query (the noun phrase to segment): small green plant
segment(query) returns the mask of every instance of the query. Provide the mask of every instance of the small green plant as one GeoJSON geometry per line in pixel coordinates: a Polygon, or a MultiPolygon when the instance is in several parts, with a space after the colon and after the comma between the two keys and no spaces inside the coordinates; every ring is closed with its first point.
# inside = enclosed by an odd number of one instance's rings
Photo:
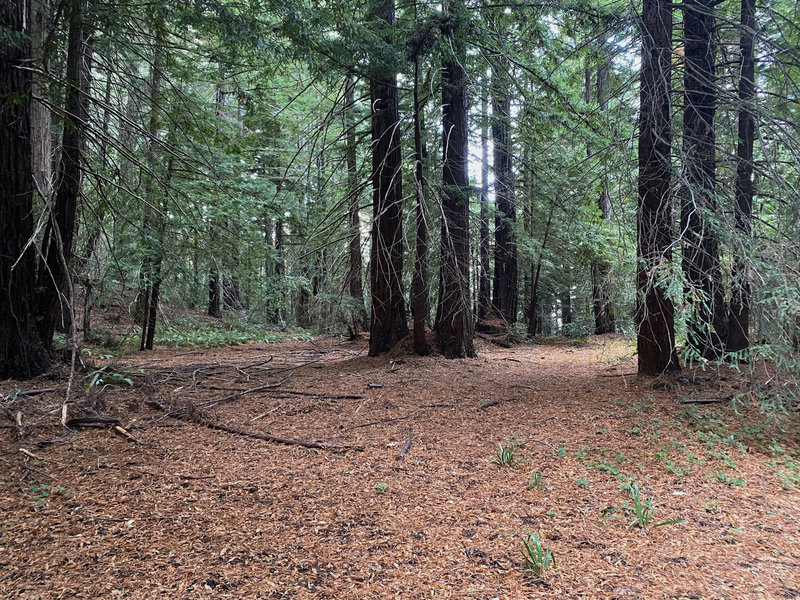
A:
{"type": "Polygon", "coordinates": [[[523,546],[522,551],[524,562],[523,572],[533,574],[540,577],[544,575],[546,571],[556,567],[556,560],[554,554],[551,552],[549,544],[544,549],[539,537],[535,533],[528,532],[527,535],[522,537],[523,546]]]}
{"type": "Polygon", "coordinates": [[[90,372],[86,377],[90,381],[87,385],[87,390],[95,387],[110,386],[118,388],[123,386],[123,384],[130,386],[135,385],[129,373],[114,370],[112,367],[107,365],[103,367],[90,372]]]}
{"type": "Polygon", "coordinates": [[[533,475],[532,479],[527,482],[526,487],[528,491],[530,491],[535,488],[539,488],[541,486],[543,477],[542,473],[538,472],[533,475]]]}
{"type": "Polygon", "coordinates": [[[625,518],[633,516],[628,526],[631,527],[635,525],[642,529],[649,527],[659,527],[672,524],[684,523],[687,521],[680,519],[676,519],[662,522],[656,524],[652,524],[656,510],[656,506],[652,498],[642,499],[638,484],[632,483],[627,486],[630,496],[631,503],[625,502],[622,506],[610,507],[602,512],[603,518],[601,522],[614,518],[625,518]],[[625,513],[624,515],[618,515],[612,514],[619,511],[625,513]]]}
{"type": "Polygon", "coordinates": [[[524,439],[516,435],[511,435],[503,442],[499,443],[495,455],[489,462],[498,466],[512,468],[518,464],[528,461],[518,459],[516,456],[516,450],[525,444],[524,439]]]}
{"type": "Polygon", "coordinates": [[[747,485],[741,476],[734,478],[730,475],[717,470],[715,477],[717,482],[722,483],[733,486],[742,486],[742,487],[747,485]]]}
{"type": "Polygon", "coordinates": [[[587,489],[589,488],[588,478],[587,477],[583,477],[576,480],[576,484],[580,487],[587,489]]]}
{"type": "Polygon", "coordinates": [[[380,481],[378,482],[377,482],[375,487],[376,491],[376,493],[381,494],[385,493],[387,491],[388,487],[388,483],[380,481]]]}
{"type": "Polygon", "coordinates": [[[557,449],[553,451],[553,455],[556,456],[561,457],[566,456],[567,452],[567,447],[563,445],[557,449]]]}
{"type": "Polygon", "coordinates": [[[38,483],[28,487],[27,491],[32,494],[38,506],[46,505],[50,500],[51,495],[55,493],[62,494],[67,491],[61,486],[57,486],[54,488],[46,484],[38,484],[38,483]]]}

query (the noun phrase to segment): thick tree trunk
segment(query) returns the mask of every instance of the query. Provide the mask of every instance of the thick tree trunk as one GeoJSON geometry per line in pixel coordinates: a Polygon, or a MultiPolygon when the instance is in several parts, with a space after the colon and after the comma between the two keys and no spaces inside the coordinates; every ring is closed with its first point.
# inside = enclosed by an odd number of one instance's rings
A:
{"type": "Polygon", "coordinates": [[[515,194],[512,167],[512,144],[510,132],[510,110],[511,102],[509,77],[506,71],[508,61],[499,56],[492,77],[492,119],[493,159],[495,178],[495,201],[497,212],[495,219],[495,251],[493,291],[494,295],[492,305],[494,312],[508,324],[512,324],[516,321],[518,298],[517,248],[514,229],[516,220],[515,194]]]}
{"type": "Polygon", "coordinates": [[[488,102],[488,87],[485,83],[481,101],[481,176],[479,249],[480,247],[480,267],[478,301],[478,321],[480,322],[486,318],[491,307],[490,241],[489,222],[489,166],[488,143],[490,134],[489,127],[488,102]]]}
{"type": "Polygon", "coordinates": [[[670,189],[671,173],[670,162],[671,140],[670,87],[672,13],[668,0],[644,0],[642,18],[642,54],[638,154],[637,263],[637,300],[635,320],[637,329],[638,371],[645,376],[680,370],[674,336],[674,308],[671,300],[667,297],[661,280],[668,275],[672,265],[671,250],[674,238],[673,221],[673,202],[670,189]]]}
{"type": "Polygon", "coordinates": [[[355,123],[355,93],[356,79],[351,75],[346,82],[345,91],[346,149],[347,182],[348,196],[349,262],[347,280],[347,286],[353,307],[352,314],[352,322],[355,330],[359,330],[367,327],[368,323],[364,300],[362,277],[362,267],[361,230],[359,207],[360,193],[360,187],[357,176],[357,155],[355,123]]]}
{"type": "Polygon", "coordinates": [[[422,138],[421,111],[419,96],[419,61],[415,55],[414,66],[414,140],[415,154],[414,177],[416,192],[416,240],[414,274],[412,280],[412,300],[414,351],[419,355],[426,355],[430,352],[426,336],[426,323],[429,317],[428,244],[428,218],[424,184],[424,161],[426,157],[422,138]]]}
{"type": "Polygon", "coordinates": [[[64,262],[68,266],[71,259],[78,199],[81,193],[83,156],[88,118],[88,97],[91,69],[91,49],[83,21],[83,3],[79,0],[72,0],[69,6],[69,26],[66,73],[66,112],[62,143],[61,159],[56,184],[55,198],[42,242],[44,253],[37,273],[37,300],[39,315],[38,329],[43,344],[49,348],[57,325],[64,315],[62,309],[71,293],[66,290],[70,274],[64,269],[64,262]]]}
{"type": "MultiPolygon", "coordinates": [[[[403,262],[402,215],[402,189],[401,185],[402,147],[395,71],[385,64],[375,64],[370,82],[372,118],[373,220],[370,259],[370,278],[371,306],[369,355],[373,356],[387,351],[397,342],[409,334],[402,287],[403,262]]],[[[391,44],[391,33],[395,25],[395,11],[394,0],[376,0],[373,8],[375,17],[383,22],[381,36],[391,44]]]]}
{"type": "Polygon", "coordinates": [[[722,355],[727,327],[715,221],[717,217],[715,159],[715,112],[716,108],[714,0],[685,0],[683,4],[685,56],[683,135],[683,180],[687,184],[681,196],[682,269],[687,283],[687,296],[694,299],[693,313],[687,323],[687,343],[704,358],[715,359],[722,355]]]}
{"type": "Polygon", "coordinates": [[[738,139],[736,159],[735,201],[734,210],[736,227],[740,237],[734,259],[731,285],[732,287],[726,346],[727,352],[739,352],[749,347],[749,321],[751,294],[748,273],[748,263],[745,257],[745,251],[749,246],[752,234],[753,172],[753,155],[755,120],[755,71],[754,56],[755,0],[741,0],[740,49],[740,77],[738,85],[738,95],[740,103],[738,118],[738,139]]]}
{"type": "Polygon", "coordinates": [[[33,300],[36,273],[34,247],[26,245],[33,233],[33,186],[30,129],[30,71],[25,67],[31,59],[31,50],[27,27],[30,22],[29,4],[22,0],[0,3],[0,26],[7,34],[0,37],[0,98],[16,98],[16,102],[0,102],[0,379],[10,378],[27,379],[44,372],[50,364],[48,353],[36,330],[34,319],[36,312],[33,300]]]}
{"type": "Polygon", "coordinates": [[[445,7],[450,8],[451,28],[447,34],[453,54],[443,60],[442,89],[444,152],[442,181],[443,185],[442,209],[443,213],[441,241],[441,268],[438,316],[436,327],[437,339],[440,350],[446,358],[459,358],[475,356],[473,341],[474,327],[471,311],[468,269],[469,265],[469,227],[468,218],[469,198],[468,175],[468,122],[467,79],[465,70],[466,54],[461,31],[460,20],[464,7],[460,1],[453,1],[445,7]]]}

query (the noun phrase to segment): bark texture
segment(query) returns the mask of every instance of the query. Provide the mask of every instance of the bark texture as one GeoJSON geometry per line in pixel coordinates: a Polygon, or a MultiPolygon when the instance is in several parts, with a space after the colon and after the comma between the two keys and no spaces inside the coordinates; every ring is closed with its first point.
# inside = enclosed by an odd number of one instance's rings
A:
{"type": "Polygon", "coordinates": [[[0,378],[28,379],[45,371],[49,365],[49,356],[36,331],[34,317],[36,313],[33,298],[36,271],[34,249],[26,245],[33,232],[32,206],[34,193],[31,160],[30,119],[30,71],[21,67],[30,60],[31,51],[26,24],[30,23],[29,3],[21,1],[0,3],[0,27],[19,36],[17,43],[12,44],[9,36],[0,36],[0,148],[0,378]]]}
{"type": "MultiPolygon", "coordinates": [[[[370,85],[372,113],[373,222],[370,261],[371,306],[369,355],[373,356],[387,351],[397,342],[409,334],[402,285],[403,260],[402,219],[402,189],[401,185],[402,147],[395,71],[386,64],[375,64],[373,68],[370,85]]],[[[395,11],[394,0],[377,0],[373,7],[376,16],[383,25],[382,36],[390,45],[391,32],[395,24],[395,11]]]]}
{"type": "Polygon", "coordinates": [[[714,0],[684,0],[684,38],[685,58],[683,134],[683,169],[681,203],[682,266],[687,285],[687,295],[693,302],[693,314],[687,322],[687,341],[703,358],[718,359],[723,351],[727,324],[715,221],[717,216],[715,142],[716,81],[715,72],[715,29],[714,0]]]}
{"type": "Polygon", "coordinates": [[[655,375],[679,369],[674,337],[674,306],[666,295],[660,279],[669,275],[671,247],[674,239],[673,216],[673,202],[670,189],[671,172],[670,161],[671,134],[670,90],[671,41],[672,15],[668,0],[644,0],[642,16],[642,55],[638,154],[637,261],[637,301],[635,318],[637,329],[638,370],[640,374],[655,375]]]}
{"type": "Polygon", "coordinates": [[[443,181],[440,290],[436,329],[438,345],[443,355],[449,358],[475,357],[473,340],[474,330],[470,298],[468,269],[470,257],[469,250],[468,207],[469,194],[467,168],[468,152],[467,96],[466,91],[467,78],[464,68],[466,54],[460,35],[459,17],[464,5],[459,2],[448,3],[451,27],[447,33],[453,53],[443,63],[442,90],[444,150],[443,169],[443,181]]]}
{"type": "Polygon", "coordinates": [[[734,210],[736,227],[739,234],[739,244],[734,254],[734,258],[731,287],[731,296],[726,347],[727,352],[739,352],[749,347],[749,321],[751,298],[746,252],[749,248],[752,234],[753,174],[753,155],[755,124],[755,69],[754,56],[755,0],[741,0],[740,42],[740,76],[738,84],[738,96],[740,103],[738,118],[738,138],[736,159],[735,201],[734,210]]]}

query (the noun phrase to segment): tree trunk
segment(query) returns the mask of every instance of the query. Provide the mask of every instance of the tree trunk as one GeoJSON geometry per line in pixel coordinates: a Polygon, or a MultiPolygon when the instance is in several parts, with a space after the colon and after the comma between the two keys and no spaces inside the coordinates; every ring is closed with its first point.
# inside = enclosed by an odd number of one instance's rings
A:
{"type": "Polygon", "coordinates": [[[208,288],[208,316],[214,318],[221,318],[221,289],[219,269],[217,267],[214,261],[209,271],[208,288]]]}
{"type": "Polygon", "coordinates": [[[48,83],[43,73],[46,72],[50,57],[45,47],[51,20],[47,4],[44,0],[33,0],[32,7],[31,35],[33,58],[33,69],[31,73],[31,90],[32,100],[30,108],[30,133],[33,167],[33,175],[38,186],[44,196],[50,199],[53,190],[52,171],[52,154],[51,111],[45,100],[48,94],[48,83]]]}
{"type": "Polygon", "coordinates": [[[489,174],[488,142],[490,133],[489,128],[488,101],[488,87],[485,83],[481,101],[481,171],[480,220],[480,239],[479,243],[480,253],[480,268],[478,302],[478,322],[483,321],[487,316],[491,307],[491,292],[489,222],[489,174]]]}
{"type": "Polygon", "coordinates": [[[644,0],[642,16],[642,54],[638,154],[637,259],[637,300],[635,320],[637,329],[638,371],[644,375],[658,375],[664,372],[680,370],[674,336],[674,306],[664,291],[663,278],[669,276],[672,263],[671,250],[674,239],[673,222],[673,203],[670,188],[671,173],[670,162],[671,135],[670,93],[671,39],[672,15],[668,0],[644,0]]]}
{"type": "Polygon", "coordinates": [[[687,322],[687,343],[706,359],[718,359],[723,352],[726,329],[724,299],[715,222],[716,218],[715,129],[716,90],[715,71],[715,31],[714,0],[684,0],[685,75],[684,79],[685,99],[683,122],[683,179],[687,184],[681,196],[682,267],[687,284],[686,296],[693,299],[693,312],[687,322]]]}
{"type": "Polygon", "coordinates": [[[69,274],[63,266],[71,261],[77,205],[82,183],[82,167],[86,131],[88,124],[88,92],[91,70],[91,46],[88,42],[88,35],[84,28],[81,0],[72,0],[69,6],[69,26],[66,77],[65,120],[62,141],[61,158],[56,186],[55,198],[42,242],[44,251],[37,275],[37,301],[39,308],[39,319],[38,327],[42,343],[49,349],[57,323],[64,318],[62,308],[69,295],[67,288],[69,274]]]}
{"type": "Polygon", "coordinates": [[[510,132],[510,112],[511,102],[509,78],[507,72],[508,60],[499,55],[492,77],[492,120],[493,158],[495,178],[495,201],[497,213],[495,219],[495,248],[493,296],[492,305],[494,312],[508,324],[513,324],[516,319],[518,300],[517,248],[514,228],[516,220],[515,194],[512,167],[512,144],[510,132]]]}
{"type": "Polygon", "coordinates": [[[424,161],[426,157],[422,138],[421,111],[419,96],[419,61],[417,56],[414,56],[414,85],[413,92],[415,165],[414,166],[414,178],[416,190],[416,241],[414,271],[412,282],[412,300],[414,351],[419,355],[428,355],[430,351],[426,337],[426,323],[429,317],[428,266],[428,214],[424,186],[424,161]]]}
{"type": "MultiPolygon", "coordinates": [[[[148,128],[148,139],[147,164],[149,172],[146,176],[144,195],[146,199],[146,203],[142,229],[146,251],[141,270],[141,279],[144,285],[142,293],[144,301],[140,350],[152,350],[156,325],[162,275],[164,228],[164,218],[155,207],[162,206],[163,212],[166,213],[164,202],[159,201],[157,189],[160,185],[155,176],[159,161],[158,150],[160,144],[159,135],[159,120],[158,115],[160,99],[164,53],[160,34],[156,34],[153,51],[150,97],[150,112],[148,128]]],[[[171,178],[172,160],[170,158],[167,178],[171,178]]]]}
{"type": "MultiPolygon", "coordinates": [[[[375,64],[372,70],[372,78],[370,83],[372,118],[373,220],[370,259],[371,310],[369,355],[373,356],[387,351],[397,342],[409,334],[402,287],[403,262],[402,215],[402,189],[401,184],[402,150],[395,68],[385,64],[375,64]]],[[[373,7],[375,17],[382,22],[380,36],[391,45],[391,33],[395,26],[395,9],[394,0],[375,0],[373,7]]]]}
{"type": "Polygon", "coordinates": [[[753,172],[753,155],[755,120],[755,73],[754,56],[755,0],[741,0],[740,65],[740,77],[738,85],[738,95],[740,103],[738,118],[738,140],[736,158],[735,200],[734,211],[736,227],[740,237],[734,258],[731,282],[732,287],[726,346],[727,352],[739,352],[749,347],[749,319],[751,296],[748,274],[748,267],[745,250],[749,247],[752,234],[753,172]]]}
{"type": "Polygon", "coordinates": [[[364,304],[364,296],[362,278],[362,267],[361,230],[359,208],[360,188],[357,176],[357,155],[355,123],[355,91],[356,81],[354,77],[349,76],[345,88],[346,154],[348,200],[349,254],[348,281],[347,286],[353,307],[352,314],[352,321],[355,332],[367,327],[367,316],[364,304]]]}
{"type": "Polygon", "coordinates": [[[0,26],[7,34],[0,36],[0,98],[17,98],[17,102],[0,102],[0,378],[28,379],[45,371],[50,364],[48,352],[37,333],[35,321],[36,309],[33,300],[36,273],[34,247],[26,245],[33,233],[33,196],[32,157],[30,133],[31,73],[25,66],[32,59],[27,27],[30,22],[29,4],[22,0],[0,3],[0,26]]]}
{"type": "Polygon", "coordinates": [[[473,344],[474,328],[471,312],[468,269],[469,265],[469,231],[468,214],[469,202],[468,171],[468,122],[467,79],[464,67],[466,56],[460,21],[464,7],[461,1],[455,0],[445,5],[445,12],[450,12],[450,28],[446,33],[452,53],[443,59],[442,92],[444,149],[442,181],[443,185],[442,209],[443,213],[441,241],[441,268],[438,316],[436,330],[439,349],[446,358],[459,358],[476,356],[473,344]]]}
{"type": "MultiPolygon", "coordinates": [[[[612,302],[613,276],[611,263],[603,256],[599,254],[593,258],[590,266],[591,272],[593,313],[595,322],[594,332],[598,335],[615,332],[615,318],[612,302]]],[[[608,112],[609,93],[610,57],[607,46],[603,46],[601,50],[604,59],[597,71],[597,82],[596,97],[603,115],[608,112]]],[[[602,221],[608,221],[611,216],[611,201],[605,164],[603,164],[602,187],[598,200],[598,207],[602,221]]],[[[587,69],[586,103],[591,102],[591,72],[587,69]]],[[[592,155],[592,148],[588,146],[587,151],[590,158],[592,155]]]]}

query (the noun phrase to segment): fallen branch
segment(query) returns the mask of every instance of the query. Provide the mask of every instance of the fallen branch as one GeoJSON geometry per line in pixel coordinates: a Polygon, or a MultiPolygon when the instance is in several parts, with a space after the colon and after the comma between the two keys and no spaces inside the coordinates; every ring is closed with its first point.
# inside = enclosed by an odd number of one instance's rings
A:
{"type": "Polygon", "coordinates": [[[335,451],[340,452],[351,450],[362,451],[365,449],[361,446],[353,446],[312,442],[275,436],[268,434],[261,434],[239,429],[222,424],[209,422],[200,423],[208,428],[227,432],[233,434],[286,445],[294,445],[309,448],[335,451]]]}
{"type": "Polygon", "coordinates": [[[504,402],[508,402],[513,401],[518,399],[516,397],[512,397],[507,399],[493,400],[482,403],[478,408],[478,410],[485,410],[490,407],[498,405],[504,402]]]}
{"type": "Polygon", "coordinates": [[[697,398],[685,397],[681,399],[681,404],[702,404],[719,403],[731,400],[730,396],[725,397],[715,397],[697,398]]]}
{"type": "Polygon", "coordinates": [[[409,426],[406,431],[407,435],[406,441],[403,447],[399,453],[395,458],[395,460],[402,460],[406,454],[409,450],[412,444],[412,430],[409,426]]]}
{"type": "Polygon", "coordinates": [[[322,394],[311,392],[294,391],[292,390],[274,389],[273,393],[282,393],[286,394],[328,399],[351,400],[364,399],[364,396],[356,395],[340,395],[322,394]]]}
{"type": "MultiPolygon", "coordinates": [[[[4,395],[5,397],[10,398],[15,398],[23,396],[33,396],[57,391],[55,388],[41,388],[43,389],[23,390],[18,390],[14,392],[4,395]]],[[[0,396],[3,396],[1,393],[0,396]]]]}
{"type": "Polygon", "coordinates": [[[117,418],[95,417],[82,417],[80,418],[73,418],[68,420],[64,425],[69,429],[77,429],[91,427],[103,427],[118,426],[120,422],[117,418]]]}
{"type": "Polygon", "coordinates": [[[636,376],[639,374],[636,372],[629,372],[631,373],[627,373],[605,374],[601,374],[600,377],[623,377],[632,376],[636,376]]]}

